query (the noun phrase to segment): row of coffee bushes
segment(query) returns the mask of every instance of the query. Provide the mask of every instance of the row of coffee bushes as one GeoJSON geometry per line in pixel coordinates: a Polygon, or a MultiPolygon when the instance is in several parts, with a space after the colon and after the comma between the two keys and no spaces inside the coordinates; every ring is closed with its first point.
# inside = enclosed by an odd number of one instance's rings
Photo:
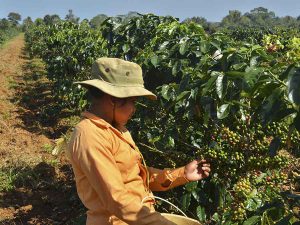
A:
{"type": "MultiPolygon", "coordinates": [[[[99,56],[117,57],[137,62],[142,66],[146,87],[155,92],[160,98],[155,103],[144,99],[139,102],[137,114],[129,125],[135,139],[149,164],[159,167],[175,167],[184,165],[193,158],[205,158],[210,160],[213,168],[211,177],[200,182],[191,183],[167,196],[175,200],[181,198],[181,208],[203,222],[214,224],[258,224],[264,221],[282,222],[296,220],[290,210],[294,206],[286,203],[281,191],[293,182],[294,177],[289,169],[298,156],[300,144],[299,128],[300,120],[299,110],[300,98],[300,70],[295,59],[287,56],[287,51],[283,48],[270,51],[261,43],[236,40],[226,33],[206,34],[202,27],[193,23],[182,24],[172,17],[161,17],[150,14],[133,18],[125,24],[118,24],[113,20],[106,20],[99,30],[92,30],[85,21],[78,25],[66,22],[50,26],[41,25],[33,28],[26,34],[27,50],[33,55],[41,57],[46,64],[47,75],[53,86],[53,93],[56,97],[58,107],[81,110],[86,104],[83,90],[79,87],[72,85],[73,81],[88,79],[91,63],[99,56]]],[[[290,41],[298,37],[291,34],[290,41]]]]}

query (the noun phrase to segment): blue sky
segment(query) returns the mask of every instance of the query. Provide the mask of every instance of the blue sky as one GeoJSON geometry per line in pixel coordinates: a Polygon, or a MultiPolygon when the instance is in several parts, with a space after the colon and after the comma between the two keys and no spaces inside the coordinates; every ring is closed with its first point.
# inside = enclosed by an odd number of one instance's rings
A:
{"type": "Polygon", "coordinates": [[[82,19],[86,18],[90,19],[98,14],[105,14],[109,16],[115,16],[121,14],[126,14],[130,11],[136,11],[142,13],[152,13],[163,16],[168,15],[174,16],[180,18],[182,20],[188,17],[197,16],[205,17],[209,21],[219,21],[228,14],[229,10],[238,10],[243,13],[248,12],[252,9],[261,6],[275,12],[276,15],[281,17],[288,15],[296,17],[300,16],[300,0],[216,0],[109,0],[38,0],[0,0],[0,18],[6,18],[9,12],[16,12],[20,13],[23,19],[28,16],[35,20],[38,16],[43,18],[46,14],[57,14],[63,19],[67,13],[69,9],[73,9],[74,14],[82,19]]]}

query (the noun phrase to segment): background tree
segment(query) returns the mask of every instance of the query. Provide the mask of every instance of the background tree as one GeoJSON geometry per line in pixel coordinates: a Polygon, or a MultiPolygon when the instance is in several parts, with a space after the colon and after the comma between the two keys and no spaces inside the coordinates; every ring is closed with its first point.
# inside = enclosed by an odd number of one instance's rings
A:
{"type": "Polygon", "coordinates": [[[134,11],[129,11],[127,15],[122,15],[124,16],[121,15],[123,23],[126,23],[131,19],[135,17],[138,17],[142,15],[140,14],[139,13],[134,11]]]}
{"type": "Polygon", "coordinates": [[[78,23],[80,19],[80,18],[76,16],[73,14],[73,10],[71,9],[69,9],[68,13],[65,17],[65,20],[78,24],[78,23]]]}
{"type": "Polygon", "coordinates": [[[10,26],[10,22],[5,18],[4,18],[0,20],[0,30],[5,30],[9,28],[10,26]]]}
{"type": "Polygon", "coordinates": [[[104,14],[98,14],[97,16],[93,17],[90,21],[90,25],[91,27],[96,29],[100,28],[101,25],[104,20],[108,18],[108,16],[104,14]]]}
{"type": "Polygon", "coordinates": [[[251,26],[252,23],[250,19],[247,17],[243,15],[240,19],[239,24],[244,27],[246,26],[247,27],[251,26]]]}
{"type": "Polygon", "coordinates": [[[230,10],[228,15],[223,18],[221,22],[221,26],[227,27],[231,27],[239,25],[242,15],[240,11],[236,10],[230,10]]]}
{"type": "Polygon", "coordinates": [[[210,23],[208,22],[206,18],[202,17],[190,17],[192,18],[188,18],[183,21],[183,23],[194,22],[201,25],[204,29],[204,30],[208,31],[210,27],[210,23]]]}
{"type": "Polygon", "coordinates": [[[22,29],[23,31],[27,31],[33,24],[33,22],[31,18],[32,17],[27,16],[29,17],[26,17],[23,21],[23,25],[22,29]]]}
{"type": "Polygon", "coordinates": [[[37,18],[34,22],[34,23],[36,26],[40,26],[40,25],[44,24],[44,20],[41,18],[37,18]]]}
{"type": "Polygon", "coordinates": [[[293,17],[289,16],[284,16],[286,17],[282,17],[280,20],[280,24],[281,26],[292,27],[296,27],[300,24],[298,20],[297,22],[297,19],[293,17]]]}
{"type": "Polygon", "coordinates": [[[59,15],[55,14],[53,15],[48,15],[44,16],[44,17],[43,19],[45,24],[47,25],[51,25],[59,22],[60,21],[62,20],[60,19],[59,15]]]}
{"type": "Polygon", "coordinates": [[[273,26],[276,19],[275,14],[273,11],[269,11],[269,10],[263,7],[259,7],[251,10],[250,13],[245,13],[245,17],[246,15],[252,22],[254,26],[264,27],[269,26],[273,26]]]}
{"type": "Polygon", "coordinates": [[[8,19],[14,26],[18,25],[19,21],[21,21],[21,15],[19,13],[11,12],[8,14],[8,19]]]}

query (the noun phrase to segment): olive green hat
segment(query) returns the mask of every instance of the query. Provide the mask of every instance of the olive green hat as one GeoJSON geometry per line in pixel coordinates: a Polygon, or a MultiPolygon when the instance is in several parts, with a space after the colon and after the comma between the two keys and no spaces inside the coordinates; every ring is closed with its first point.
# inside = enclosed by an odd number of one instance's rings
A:
{"type": "Polygon", "coordinates": [[[105,93],[115,97],[122,98],[140,96],[145,96],[152,100],[156,100],[157,99],[156,95],[146,89],[145,90],[142,74],[142,69],[138,64],[120,59],[116,58],[107,58],[103,57],[98,59],[93,63],[92,68],[92,75],[93,79],[74,83],[79,84],[87,88],[90,86],[92,86],[99,89],[105,93]]]}

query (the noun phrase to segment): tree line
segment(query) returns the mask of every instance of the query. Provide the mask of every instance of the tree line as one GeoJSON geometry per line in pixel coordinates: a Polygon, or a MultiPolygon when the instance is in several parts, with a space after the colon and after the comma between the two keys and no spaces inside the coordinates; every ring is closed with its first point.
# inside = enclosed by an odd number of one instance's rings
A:
{"type": "MultiPolygon", "coordinates": [[[[287,16],[281,17],[277,16],[274,12],[267,9],[263,7],[257,7],[243,14],[238,10],[230,10],[228,14],[219,22],[209,22],[206,18],[199,16],[195,16],[185,19],[181,22],[186,23],[193,22],[202,25],[205,31],[212,33],[217,31],[221,29],[231,29],[231,30],[242,27],[245,28],[266,28],[271,29],[275,27],[293,28],[300,29],[300,15],[297,17],[287,16]]],[[[64,18],[62,18],[56,14],[47,14],[42,18],[38,18],[33,21],[30,16],[26,17],[21,24],[21,14],[14,12],[10,12],[7,18],[0,19],[0,31],[9,26],[20,27],[24,31],[32,24],[38,25],[42,23],[49,25],[54,24],[62,20],[70,21],[78,24],[81,19],[72,12],[74,11],[70,9],[64,18]]],[[[82,19],[89,23],[92,28],[99,28],[104,21],[108,18],[111,17],[105,14],[99,14],[90,19],[82,19]]],[[[128,22],[132,18],[142,16],[137,12],[130,12],[125,15],[118,15],[113,17],[113,20],[118,23],[124,23],[128,22]]]]}

